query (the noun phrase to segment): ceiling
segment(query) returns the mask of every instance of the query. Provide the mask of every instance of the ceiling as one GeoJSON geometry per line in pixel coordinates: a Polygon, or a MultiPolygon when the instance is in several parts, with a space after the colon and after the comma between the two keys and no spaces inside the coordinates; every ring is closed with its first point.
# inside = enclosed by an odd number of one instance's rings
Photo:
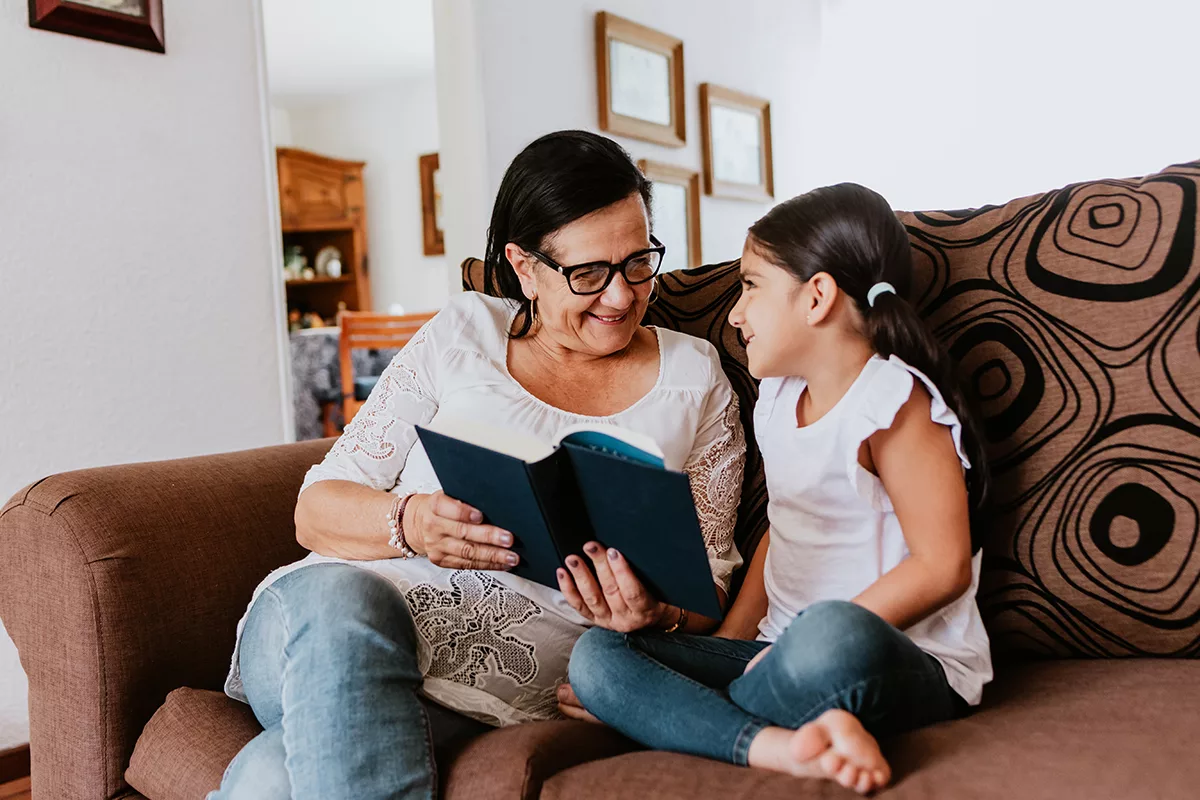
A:
{"type": "Polygon", "coordinates": [[[434,65],[432,0],[262,0],[268,76],[272,96],[277,97],[345,94],[393,84],[413,77],[432,73],[434,65]]]}

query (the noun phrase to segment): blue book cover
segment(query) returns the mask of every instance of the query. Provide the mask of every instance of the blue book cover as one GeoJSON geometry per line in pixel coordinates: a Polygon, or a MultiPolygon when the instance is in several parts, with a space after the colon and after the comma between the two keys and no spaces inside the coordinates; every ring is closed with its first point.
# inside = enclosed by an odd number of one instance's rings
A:
{"type": "Polygon", "coordinates": [[[562,432],[556,447],[464,421],[438,419],[430,428],[417,426],[417,433],[446,494],[481,510],[487,523],[510,531],[521,562],[512,572],[557,590],[556,570],[574,553],[590,564],[581,547],[592,539],[622,552],[648,590],[658,599],[718,620],[723,617],[686,474],[665,468],[661,451],[650,438],[610,426],[578,426],[562,432]]]}

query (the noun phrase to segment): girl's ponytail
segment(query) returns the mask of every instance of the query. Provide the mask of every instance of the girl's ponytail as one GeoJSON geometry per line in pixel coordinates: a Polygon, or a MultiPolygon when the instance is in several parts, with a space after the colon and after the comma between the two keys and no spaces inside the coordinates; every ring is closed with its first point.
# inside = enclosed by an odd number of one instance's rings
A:
{"type": "Polygon", "coordinates": [[[982,431],[954,372],[954,365],[944,346],[938,341],[910,303],[892,291],[878,293],[873,303],[862,302],[868,335],[875,351],[885,358],[895,355],[930,378],[950,408],[960,420],[963,428],[962,444],[972,467],[966,476],[972,510],[978,510],[986,499],[988,484],[988,464],[983,442],[982,431]]]}

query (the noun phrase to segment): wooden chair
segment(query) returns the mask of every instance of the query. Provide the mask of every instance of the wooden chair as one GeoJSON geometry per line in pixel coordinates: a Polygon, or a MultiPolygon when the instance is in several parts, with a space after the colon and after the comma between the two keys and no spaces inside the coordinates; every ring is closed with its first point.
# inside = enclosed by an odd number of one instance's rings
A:
{"type": "Polygon", "coordinates": [[[356,385],[351,354],[353,349],[396,349],[404,347],[416,333],[434,314],[393,315],[371,312],[342,311],[338,314],[340,374],[344,422],[347,426],[365,401],[374,384],[363,381],[356,385]]]}

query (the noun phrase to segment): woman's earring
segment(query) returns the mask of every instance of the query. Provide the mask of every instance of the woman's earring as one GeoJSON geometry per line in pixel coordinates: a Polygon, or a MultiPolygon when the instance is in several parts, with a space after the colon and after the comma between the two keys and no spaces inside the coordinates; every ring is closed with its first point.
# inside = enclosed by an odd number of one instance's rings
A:
{"type": "Polygon", "coordinates": [[[653,305],[657,301],[659,296],[658,289],[658,285],[657,278],[654,278],[652,286],[652,291],[649,297],[647,305],[653,305]]]}

